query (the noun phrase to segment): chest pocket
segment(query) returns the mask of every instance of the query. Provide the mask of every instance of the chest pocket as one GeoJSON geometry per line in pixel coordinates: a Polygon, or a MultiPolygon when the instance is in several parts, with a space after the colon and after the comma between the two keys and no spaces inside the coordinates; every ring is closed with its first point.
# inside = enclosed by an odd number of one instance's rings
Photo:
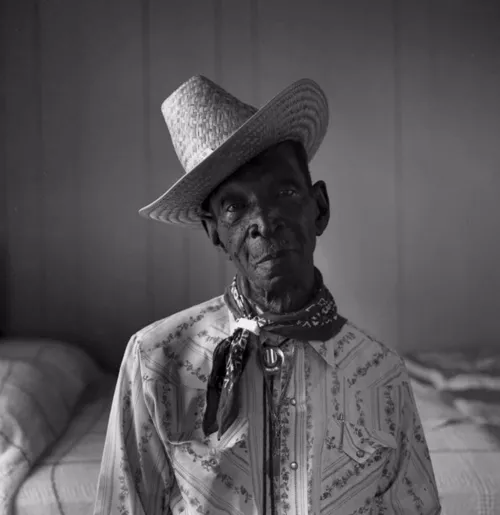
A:
{"type": "Polygon", "coordinates": [[[331,417],[327,424],[327,432],[321,457],[321,483],[319,495],[319,511],[324,514],[345,513],[357,513],[370,508],[365,503],[376,496],[379,491],[384,488],[385,481],[384,470],[396,446],[396,441],[391,435],[384,432],[363,426],[356,422],[347,421],[331,417]]]}
{"type": "Polygon", "coordinates": [[[381,414],[379,410],[384,407],[385,397],[385,391],[378,388],[365,388],[358,390],[353,390],[346,388],[346,382],[342,380],[337,403],[337,413],[329,420],[327,430],[331,433],[330,440],[338,452],[344,454],[356,463],[363,465],[380,456],[389,456],[392,450],[397,450],[397,440],[389,430],[391,420],[381,414]]]}
{"type": "Polygon", "coordinates": [[[218,450],[230,449],[247,437],[248,418],[243,414],[239,414],[219,440],[217,432],[211,434],[207,436],[203,433],[202,425],[206,404],[206,389],[191,388],[182,384],[165,383],[164,387],[163,404],[163,422],[161,430],[164,441],[174,449],[186,446],[193,446],[205,452],[209,449],[218,450]]]}
{"type": "Polygon", "coordinates": [[[351,459],[360,464],[364,464],[371,459],[378,455],[382,455],[386,451],[397,448],[397,444],[395,439],[391,434],[375,429],[370,428],[348,421],[344,421],[343,426],[340,427],[341,435],[340,433],[339,451],[343,452],[351,459]]]}
{"type": "Polygon", "coordinates": [[[351,485],[355,481],[354,476],[361,480],[361,476],[368,475],[375,481],[382,473],[383,465],[387,462],[393,450],[397,449],[397,443],[394,437],[389,433],[364,426],[358,423],[344,420],[341,415],[337,418],[331,418],[327,425],[327,431],[322,454],[322,470],[323,480],[328,482],[333,480],[339,489],[351,485]],[[380,473],[373,473],[378,469],[380,473]],[[332,478],[332,473],[336,478],[332,478]]]}

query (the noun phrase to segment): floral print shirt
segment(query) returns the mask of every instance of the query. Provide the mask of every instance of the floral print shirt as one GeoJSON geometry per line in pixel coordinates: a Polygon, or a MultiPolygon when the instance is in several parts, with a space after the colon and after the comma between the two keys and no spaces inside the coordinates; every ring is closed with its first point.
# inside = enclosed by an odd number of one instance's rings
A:
{"type": "MultiPolygon", "coordinates": [[[[253,353],[242,376],[240,414],[219,441],[216,433],[205,437],[202,427],[207,381],[211,368],[211,357],[216,344],[233,332],[234,321],[221,296],[152,324],[133,335],[126,349],[114,394],[101,466],[94,515],[171,515],[218,514],[251,515],[270,513],[263,480],[263,393],[264,383],[261,369],[253,353]]],[[[327,342],[294,340],[294,362],[281,410],[280,471],[277,514],[284,515],[440,514],[441,509],[430,456],[404,362],[396,353],[348,322],[338,334],[327,342]]]]}

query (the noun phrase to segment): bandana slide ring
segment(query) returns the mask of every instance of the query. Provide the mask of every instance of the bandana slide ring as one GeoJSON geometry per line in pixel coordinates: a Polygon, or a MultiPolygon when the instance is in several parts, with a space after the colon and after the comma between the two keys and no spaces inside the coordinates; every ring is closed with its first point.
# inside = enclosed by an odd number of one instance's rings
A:
{"type": "Polygon", "coordinates": [[[279,372],[284,361],[284,354],[282,350],[278,348],[270,347],[263,349],[262,358],[266,373],[271,374],[275,374],[279,372]]]}

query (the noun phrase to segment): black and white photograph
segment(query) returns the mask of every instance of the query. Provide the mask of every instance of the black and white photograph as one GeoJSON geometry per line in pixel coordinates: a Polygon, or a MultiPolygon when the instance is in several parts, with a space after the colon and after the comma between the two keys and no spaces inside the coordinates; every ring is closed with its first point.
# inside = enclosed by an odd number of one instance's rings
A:
{"type": "Polygon", "coordinates": [[[0,0],[0,515],[500,515],[500,0],[0,0]]]}

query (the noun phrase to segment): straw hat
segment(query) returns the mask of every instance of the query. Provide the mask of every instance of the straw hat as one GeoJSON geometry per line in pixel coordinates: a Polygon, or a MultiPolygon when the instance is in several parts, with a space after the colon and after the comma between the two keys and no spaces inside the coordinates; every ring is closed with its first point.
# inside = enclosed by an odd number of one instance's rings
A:
{"type": "Polygon", "coordinates": [[[297,140],[303,144],[309,161],[313,158],[323,139],[327,129],[329,116],[326,95],[313,80],[303,79],[292,84],[259,109],[244,103],[205,77],[199,75],[191,78],[169,96],[162,105],[162,112],[169,130],[174,148],[185,173],[166,193],[139,211],[142,216],[163,222],[201,228],[199,213],[201,204],[216,187],[241,166],[269,147],[284,140],[297,140]]]}

